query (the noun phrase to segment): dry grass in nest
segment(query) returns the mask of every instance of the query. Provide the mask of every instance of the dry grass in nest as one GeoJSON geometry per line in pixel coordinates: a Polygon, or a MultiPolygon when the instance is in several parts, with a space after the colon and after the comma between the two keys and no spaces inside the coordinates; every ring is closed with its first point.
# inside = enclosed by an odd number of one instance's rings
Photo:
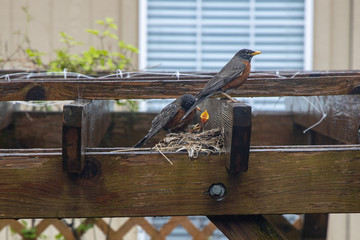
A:
{"type": "Polygon", "coordinates": [[[224,144],[223,131],[219,128],[214,128],[216,129],[207,130],[200,133],[193,133],[189,132],[181,133],[171,133],[169,134],[157,144],[155,146],[153,149],[157,150],[161,153],[162,152],[177,152],[186,150],[190,158],[197,158],[200,153],[204,153],[208,154],[215,153],[220,153],[223,149],[224,144]]]}

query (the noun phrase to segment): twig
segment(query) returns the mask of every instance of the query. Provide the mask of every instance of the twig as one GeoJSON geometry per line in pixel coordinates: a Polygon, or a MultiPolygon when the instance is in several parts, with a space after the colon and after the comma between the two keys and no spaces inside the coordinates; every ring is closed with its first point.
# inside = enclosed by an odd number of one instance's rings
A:
{"type": "Polygon", "coordinates": [[[158,147],[156,144],[155,149],[158,150],[161,155],[172,165],[173,165],[172,161],[164,154],[162,152],[158,147]]]}

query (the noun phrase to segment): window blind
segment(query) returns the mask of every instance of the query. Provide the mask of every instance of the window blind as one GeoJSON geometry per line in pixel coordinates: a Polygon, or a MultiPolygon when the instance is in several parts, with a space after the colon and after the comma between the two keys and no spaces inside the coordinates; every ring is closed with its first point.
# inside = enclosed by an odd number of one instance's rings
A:
{"type": "Polygon", "coordinates": [[[305,12],[305,0],[221,0],[184,0],[180,1],[170,0],[147,0],[146,29],[147,38],[146,45],[145,64],[148,69],[160,71],[218,71],[239,49],[248,48],[262,51],[262,54],[253,59],[253,70],[304,70],[305,12]]]}

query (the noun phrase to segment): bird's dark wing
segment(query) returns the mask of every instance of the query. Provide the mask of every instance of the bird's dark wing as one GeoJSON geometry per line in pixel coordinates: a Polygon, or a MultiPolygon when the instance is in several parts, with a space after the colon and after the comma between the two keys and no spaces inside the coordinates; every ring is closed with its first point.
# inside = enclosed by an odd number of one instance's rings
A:
{"type": "Polygon", "coordinates": [[[225,86],[225,85],[241,75],[246,67],[246,65],[242,60],[237,57],[235,57],[229,61],[212,79],[210,79],[202,91],[197,94],[197,99],[201,99],[205,97],[214,95],[220,92],[221,88],[225,86]]]}
{"type": "Polygon", "coordinates": [[[148,140],[158,133],[176,114],[179,108],[180,107],[173,103],[171,103],[164,108],[152,121],[152,125],[149,131],[146,136],[135,145],[134,148],[140,147],[148,140]]]}
{"type": "Polygon", "coordinates": [[[235,55],[214,77],[209,80],[203,90],[199,92],[196,96],[196,100],[192,107],[188,110],[182,118],[182,120],[195,109],[195,107],[202,103],[206,99],[221,92],[221,88],[225,86],[225,85],[241,75],[244,71],[247,65],[243,62],[244,61],[236,56],[235,55]]]}

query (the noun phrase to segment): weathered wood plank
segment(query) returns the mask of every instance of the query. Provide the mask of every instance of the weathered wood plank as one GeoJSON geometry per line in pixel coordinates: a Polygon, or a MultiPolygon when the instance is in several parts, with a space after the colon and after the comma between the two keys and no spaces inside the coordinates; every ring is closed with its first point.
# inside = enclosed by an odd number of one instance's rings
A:
{"type": "Polygon", "coordinates": [[[240,215],[236,216],[230,215],[222,215],[218,216],[207,216],[216,226],[228,239],[233,240],[245,240],[252,239],[256,240],[279,239],[283,239],[267,221],[263,216],[259,215],[246,215],[242,216],[240,215]]]}
{"type": "Polygon", "coordinates": [[[85,158],[85,152],[88,147],[95,147],[99,145],[104,135],[110,124],[110,101],[105,101],[78,100],[64,106],[63,115],[63,132],[62,141],[63,163],[63,170],[73,173],[79,173],[83,170],[85,158]]]}
{"type": "Polygon", "coordinates": [[[360,128],[360,98],[357,96],[318,96],[316,97],[308,97],[307,100],[300,98],[288,99],[287,103],[294,116],[294,122],[306,128],[307,128],[318,122],[323,116],[324,113],[326,116],[321,123],[314,127],[312,130],[334,139],[342,143],[351,144],[360,143],[360,136],[359,132],[360,128]]]}
{"type": "Polygon", "coordinates": [[[268,221],[270,225],[274,227],[277,232],[282,238],[290,240],[299,240],[301,239],[300,235],[300,231],[298,230],[292,225],[281,215],[263,215],[264,218],[268,221]]]}
{"type": "MultiPolygon", "coordinates": [[[[196,77],[177,80],[140,80],[133,78],[124,80],[114,79],[65,79],[20,79],[12,81],[0,81],[0,101],[25,100],[55,100],[88,99],[137,99],[160,98],[175,98],[184,93],[196,94],[201,90],[209,79],[209,77],[196,77]]],[[[244,85],[232,93],[233,96],[242,97],[287,96],[339,95],[356,94],[360,94],[360,75],[354,75],[330,76],[319,74],[314,76],[301,76],[275,77],[271,78],[258,76],[249,78],[244,85]]]]}
{"type": "Polygon", "coordinates": [[[197,159],[189,159],[187,154],[165,153],[175,165],[171,165],[157,152],[113,152],[114,149],[90,149],[86,155],[84,171],[79,175],[69,175],[61,170],[61,151],[43,152],[0,153],[0,174],[4,182],[0,186],[0,218],[61,217],[144,216],[185,215],[270,214],[299,213],[360,212],[360,147],[355,145],[350,146],[290,147],[255,147],[250,150],[249,170],[243,175],[230,175],[224,166],[225,155],[201,156],[197,159]],[[220,202],[206,194],[210,185],[215,183],[222,183],[226,188],[226,195],[220,202]]]}
{"type": "MultiPolygon", "coordinates": [[[[14,126],[10,129],[7,128],[0,132],[0,146],[4,148],[48,148],[61,147],[62,139],[62,113],[54,112],[42,113],[44,112],[33,112],[29,113],[19,112],[14,112],[14,126]]],[[[150,127],[152,119],[157,115],[154,113],[118,112],[112,112],[111,115],[112,122],[111,127],[104,137],[101,147],[132,147],[141,137],[145,135],[150,127]]],[[[275,113],[258,113],[252,116],[252,122],[251,145],[292,145],[297,143],[293,135],[293,128],[292,115],[288,113],[279,114],[275,113]]],[[[148,142],[148,146],[153,146],[165,136],[165,131],[162,131],[148,142]]]]}
{"type": "Polygon", "coordinates": [[[0,130],[4,129],[5,128],[12,122],[13,118],[13,107],[12,103],[8,102],[0,102],[0,130]]]}
{"type": "Polygon", "coordinates": [[[203,110],[207,109],[210,114],[208,123],[205,129],[221,128],[224,132],[224,142],[226,155],[228,156],[226,160],[226,166],[229,171],[234,174],[247,171],[251,136],[251,107],[241,102],[236,103],[228,102],[228,99],[221,98],[223,99],[208,99],[199,107],[203,110]]]}

